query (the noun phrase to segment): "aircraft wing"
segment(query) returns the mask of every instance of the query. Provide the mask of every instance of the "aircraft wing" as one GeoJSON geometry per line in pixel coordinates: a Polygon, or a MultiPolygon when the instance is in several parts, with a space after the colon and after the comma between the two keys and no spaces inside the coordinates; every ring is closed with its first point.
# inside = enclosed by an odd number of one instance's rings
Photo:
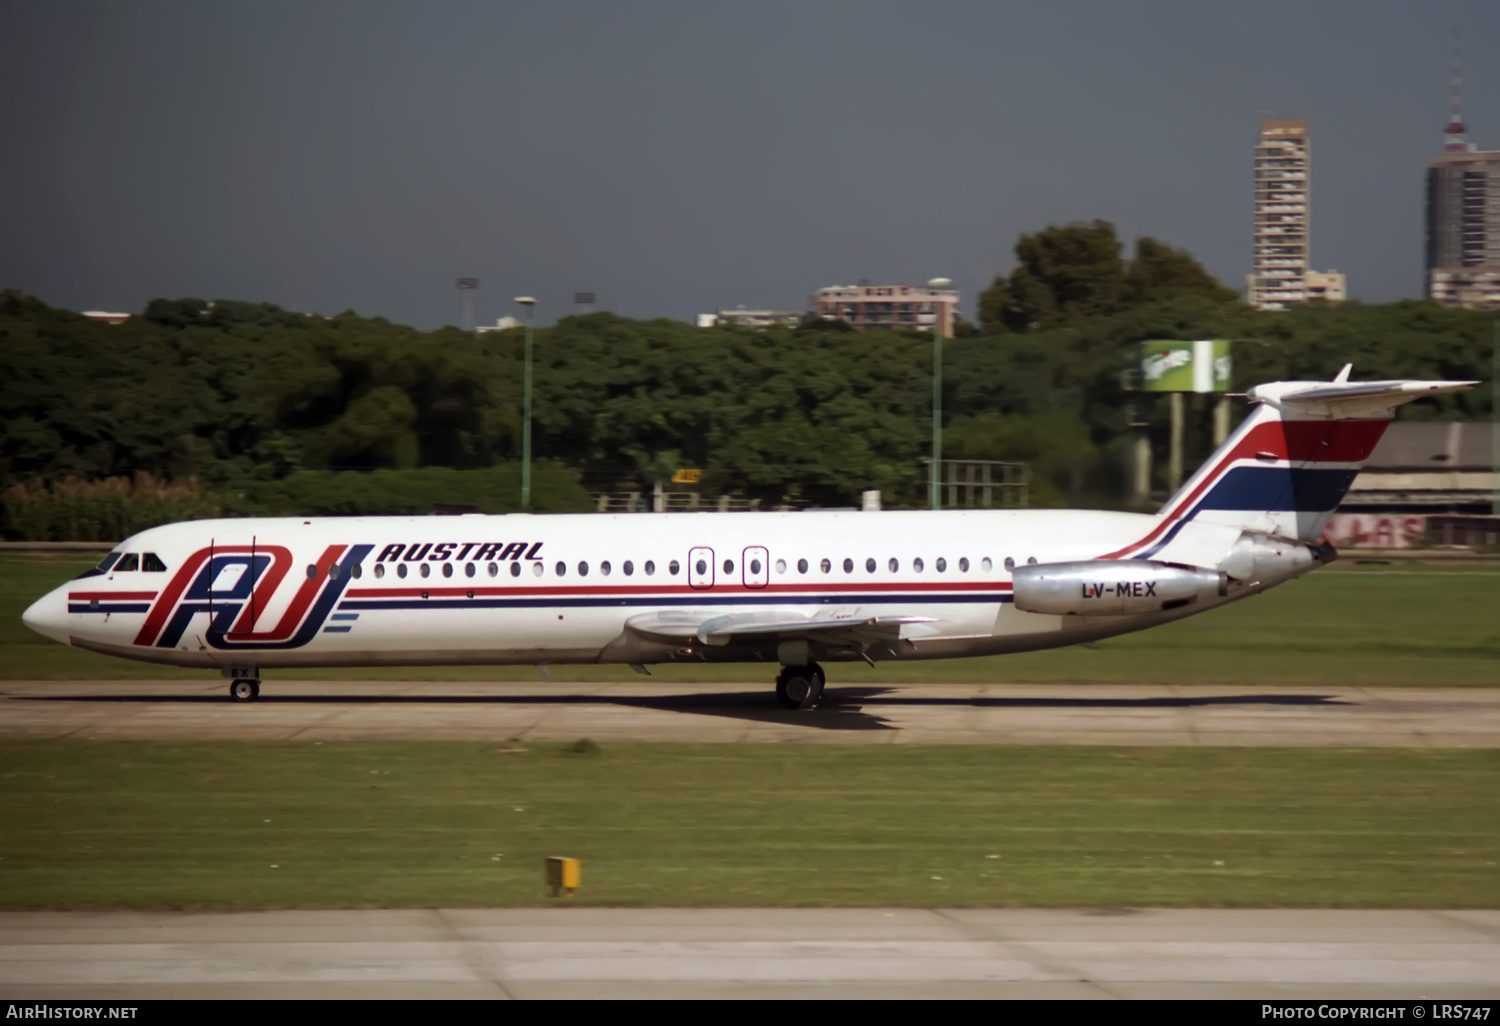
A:
{"type": "Polygon", "coordinates": [[[710,645],[726,645],[738,639],[773,640],[809,640],[836,641],[840,640],[889,641],[899,640],[901,625],[932,622],[932,618],[919,616],[831,617],[800,617],[793,611],[776,611],[707,616],[689,611],[663,611],[631,618],[625,625],[637,633],[664,640],[685,641],[691,639],[710,645]]]}

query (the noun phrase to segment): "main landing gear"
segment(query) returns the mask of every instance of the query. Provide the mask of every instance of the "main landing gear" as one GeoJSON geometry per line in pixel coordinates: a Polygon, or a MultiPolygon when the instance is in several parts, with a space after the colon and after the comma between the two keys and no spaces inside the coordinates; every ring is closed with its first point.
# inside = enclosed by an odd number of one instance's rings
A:
{"type": "Polygon", "coordinates": [[[260,689],[260,680],[251,678],[238,678],[233,680],[229,688],[229,693],[232,700],[236,702],[251,702],[258,698],[260,689]]]}
{"type": "Polygon", "coordinates": [[[796,710],[810,709],[822,699],[825,683],[825,676],[821,667],[813,663],[806,666],[791,666],[783,668],[776,679],[776,695],[779,702],[787,709],[796,710]]]}

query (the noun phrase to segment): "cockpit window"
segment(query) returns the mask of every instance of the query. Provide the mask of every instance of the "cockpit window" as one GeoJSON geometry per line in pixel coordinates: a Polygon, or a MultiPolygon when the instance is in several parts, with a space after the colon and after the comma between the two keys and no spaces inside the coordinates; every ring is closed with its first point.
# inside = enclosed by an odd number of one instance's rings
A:
{"type": "Polygon", "coordinates": [[[141,559],[141,570],[145,572],[163,572],[167,570],[166,566],[160,558],[154,553],[145,553],[141,559]]]}
{"type": "Polygon", "coordinates": [[[78,580],[104,575],[120,558],[123,553],[115,552],[110,552],[93,568],[85,571],[74,579],[78,580]]]}
{"type": "Polygon", "coordinates": [[[121,572],[136,571],[139,567],[139,555],[134,553],[130,553],[124,555],[114,567],[114,572],[121,572]]]}

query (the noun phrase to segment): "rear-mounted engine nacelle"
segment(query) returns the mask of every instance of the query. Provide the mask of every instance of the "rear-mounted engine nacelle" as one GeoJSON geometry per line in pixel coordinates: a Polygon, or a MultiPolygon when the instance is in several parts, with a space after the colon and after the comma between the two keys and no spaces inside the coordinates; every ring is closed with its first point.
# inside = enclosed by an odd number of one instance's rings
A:
{"type": "Polygon", "coordinates": [[[1228,594],[1229,575],[1218,571],[1177,566],[1157,562],[1134,560],[1115,560],[1026,565],[1013,570],[1014,607],[1025,612],[1071,615],[1131,615],[1175,609],[1228,594]]]}

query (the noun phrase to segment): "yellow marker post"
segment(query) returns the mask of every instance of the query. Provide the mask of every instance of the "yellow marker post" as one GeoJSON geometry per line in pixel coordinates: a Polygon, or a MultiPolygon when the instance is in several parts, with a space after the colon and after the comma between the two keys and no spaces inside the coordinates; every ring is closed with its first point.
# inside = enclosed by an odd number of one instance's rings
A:
{"type": "Polygon", "coordinates": [[[546,882],[551,887],[553,897],[558,896],[560,891],[565,891],[570,898],[580,885],[581,871],[579,859],[564,857],[548,857],[546,861],[546,882]]]}

